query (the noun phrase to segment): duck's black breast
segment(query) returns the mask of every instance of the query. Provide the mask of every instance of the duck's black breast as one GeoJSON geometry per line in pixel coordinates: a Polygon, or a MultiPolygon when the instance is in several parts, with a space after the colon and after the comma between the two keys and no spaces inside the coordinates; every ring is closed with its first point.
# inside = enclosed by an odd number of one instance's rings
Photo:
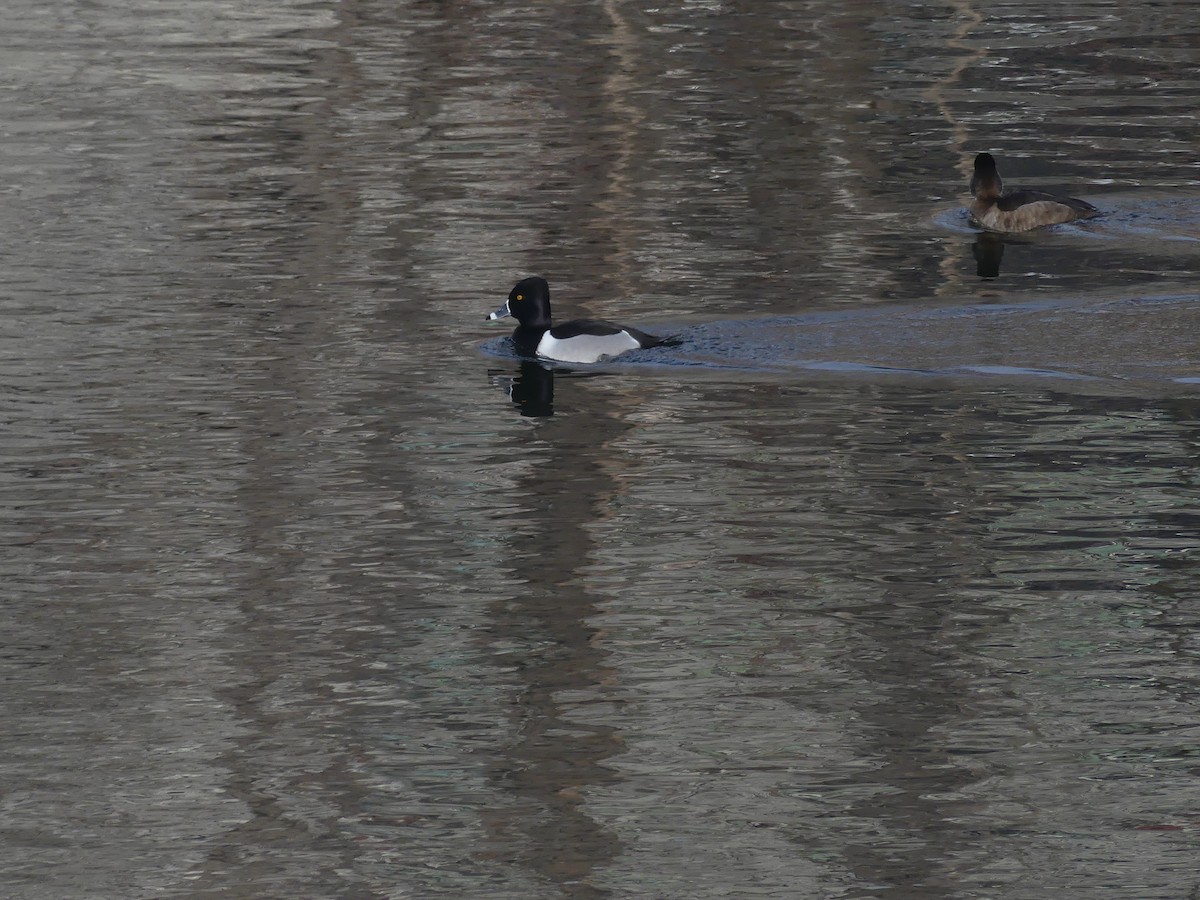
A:
{"type": "Polygon", "coordinates": [[[549,329],[542,327],[534,327],[519,325],[512,333],[511,338],[519,353],[528,356],[534,356],[542,338],[549,329]]]}

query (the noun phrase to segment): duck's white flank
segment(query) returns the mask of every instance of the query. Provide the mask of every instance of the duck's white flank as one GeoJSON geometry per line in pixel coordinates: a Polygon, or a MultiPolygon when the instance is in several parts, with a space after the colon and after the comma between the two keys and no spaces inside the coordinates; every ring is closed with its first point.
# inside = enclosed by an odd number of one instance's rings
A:
{"type": "Polygon", "coordinates": [[[623,331],[615,334],[603,335],[594,335],[582,334],[559,341],[548,330],[541,339],[537,347],[537,356],[564,362],[581,363],[592,363],[631,350],[638,349],[641,345],[636,338],[623,331]]]}

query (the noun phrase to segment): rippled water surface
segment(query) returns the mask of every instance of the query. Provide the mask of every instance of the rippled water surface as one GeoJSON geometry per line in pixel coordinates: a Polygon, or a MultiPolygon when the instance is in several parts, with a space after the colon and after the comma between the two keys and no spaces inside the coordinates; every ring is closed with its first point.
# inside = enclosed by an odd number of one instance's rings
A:
{"type": "Polygon", "coordinates": [[[0,14],[0,405],[0,533],[4,546],[0,785],[0,896],[18,898],[937,898],[1194,898],[1200,823],[1200,461],[1200,167],[1195,144],[1200,32],[1194,3],[543,2],[16,3],[0,14]],[[548,277],[558,313],[619,317],[679,341],[584,371],[516,359],[502,327],[481,322],[519,276],[548,277]],[[974,231],[963,210],[970,160],[991,151],[1009,184],[1070,192],[1105,211],[1086,223],[1004,238],[974,231]]]}

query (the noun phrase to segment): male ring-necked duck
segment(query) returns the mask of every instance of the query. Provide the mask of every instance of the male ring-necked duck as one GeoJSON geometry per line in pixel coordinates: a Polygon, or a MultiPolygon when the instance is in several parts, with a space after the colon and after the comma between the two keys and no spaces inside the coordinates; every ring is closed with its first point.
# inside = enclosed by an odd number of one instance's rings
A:
{"type": "Polygon", "coordinates": [[[664,344],[664,340],[631,327],[618,325],[603,320],[579,319],[556,325],[551,324],[548,282],[541,277],[529,277],[517,283],[504,304],[486,317],[490,321],[512,316],[520,322],[511,336],[519,352],[525,355],[572,363],[591,363],[632,350],[664,344]]]}
{"type": "Polygon", "coordinates": [[[974,173],[970,181],[970,190],[975,198],[969,209],[971,222],[987,230],[1001,232],[1020,232],[1043,226],[1064,223],[1100,215],[1100,211],[1085,201],[1068,197],[1059,197],[1045,192],[1026,190],[1003,193],[1003,184],[992,156],[986,152],[977,154],[974,163],[974,173]]]}

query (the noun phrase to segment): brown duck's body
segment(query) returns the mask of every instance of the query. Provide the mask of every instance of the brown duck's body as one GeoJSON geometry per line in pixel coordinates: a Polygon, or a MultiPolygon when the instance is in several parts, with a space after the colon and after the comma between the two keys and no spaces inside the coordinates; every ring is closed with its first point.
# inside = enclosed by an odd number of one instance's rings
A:
{"type": "Polygon", "coordinates": [[[975,160],[970,189],[975,198],[969,209],[971,221],[984,229],[1000,232],[1021,232],[1044,226],[1064,223],[1100,215],[1100,211],[1085,201],[1069,197],[1059,197],[1045,192],[1025,190],[1003,194],[1003,183],[997,171],[994,158],[989,153],[980,153],[975,160]]]}

